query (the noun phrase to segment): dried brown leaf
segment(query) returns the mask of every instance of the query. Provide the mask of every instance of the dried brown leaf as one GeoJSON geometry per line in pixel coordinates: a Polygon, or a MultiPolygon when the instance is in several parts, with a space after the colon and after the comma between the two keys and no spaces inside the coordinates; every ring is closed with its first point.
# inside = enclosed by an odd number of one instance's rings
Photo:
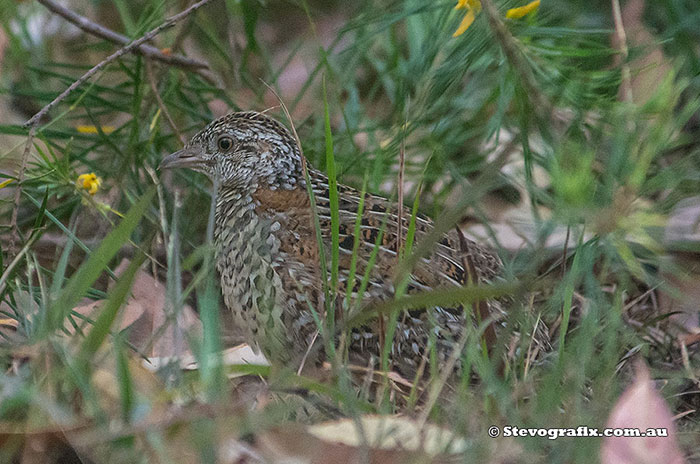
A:
{"type": "MultiPolygon", "coordinates": [[[[128,329],[128,341],[140,350],[145,356],[163,357],[182,356],[190,353],[185,333],[201,332],[201,322],[195,313],[189,305],[184,305],[179,313],[176,321],[169,321],[166,306],[166,291],[163,284],[141,269],[135,277],[131,291],[131,295],[121,310],[118,319],[118,323],[114,328],[121,330],[128,329]]],[[[104,302],[101,300],[88,302],[75,308],[74,311],[94,321],[98,314],[100,308],[104,302]]],[[[117,268],[115,272],[118,276],[127,268],[129,262],[125,259],[117,268]]],[[[86,321],[82,321],[78,326],[84,331],[89,331],[91,325],[86,321]]]]}
{"type": "Polygon", "coordinates": [[[257,441],[260,451],[269,461],[278,462],[334,463],[338,462],[355,463],[395,463],[418,462],[426,463],[451,462],[466,448],[466,441],[454,435],[451,431],[429,424],[421,428],[415,420],[402,416],[365,415],[355,419],[344,419],[326,422],[306,427],[295,424],[290,424],[272,429],[262,434],[257,441]]]}
{"type": "Polygon", "coordinates": [[[289,424],[283,427],[279,427],[266,432],[258,438],[257,444],[262,455],[269,462],[301,462],[311,464],[347,463],[352,464],[374,463],[379,464],[426,463],[441,462],[439,460],[420,453],[394,449],[381,449],[359,446],[351,446],[338,442],[323,440],[310,433],[300,425],[294,424],[289,424]]]}

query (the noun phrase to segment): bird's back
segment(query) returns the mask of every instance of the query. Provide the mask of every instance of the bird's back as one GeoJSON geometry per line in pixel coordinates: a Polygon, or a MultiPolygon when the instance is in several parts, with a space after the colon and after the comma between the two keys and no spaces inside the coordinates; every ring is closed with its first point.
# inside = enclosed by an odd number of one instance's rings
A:
{"type": "MultiPolygon", "coordinates": [[[[335,301],[337,319],[342,327],[342,317],[353,309],[361,309],[374,302],[392,298],[395,292],[394,283],[399,262],[397,251],[401,247],[397,240],[399,229],[398,205],[384,198],[368,194],[361,200],[361,193],[350,187],[338,184],[339,208],[339,244],[338,289],[335,301]],[[362,210],[357,238],[355,232],[361,202],[362,210]],[[369,276],[362,289],[365,272],[369,276]],[[346,298],[350,284],[350,296],[346,298]]],[[[282,282],[286,309],[283,316],[294,346],[304,351],[313,339],[321,347],[320,337],[316,336],[317,325],[309,305],[313,306],[318,314],[323,314],[325,305],[319,249],[310,200],[306,190],[301,186],[292,190],[259,190],[253,195],[259,215],[275,225],[272,232],[280,248],[273,258],[274,267],[282,282]]],[[[417,263],[409,278],[406,289],[407,293],[492,281],[500,272],[501,260],[490,250],[458,235],[454,230],[436,243],[431,254],[417,263]]],[[[402,312],[399,317],[392,347],[392,363],[397,370],[408,377],[414,374],[432,339],[440,362],[444,362],[468,321],[464,309],[435,307],[402,312]]],[[[351,330],[349,349],[352,360],[365,364],[379,355],[384,326],[378,319],[351,330]]],[[[326,261],[331,257],[331,213],[327,178],[318,171],[310,170],[317,214],[324,244],[326,261]]],[[[433,229],[432,220],[418,215],[415,226],[415,242],[419,242],[433,229]]],[[[411,218],[410,209],[403,208],[400,244],[405,244],[411,218]]]]}

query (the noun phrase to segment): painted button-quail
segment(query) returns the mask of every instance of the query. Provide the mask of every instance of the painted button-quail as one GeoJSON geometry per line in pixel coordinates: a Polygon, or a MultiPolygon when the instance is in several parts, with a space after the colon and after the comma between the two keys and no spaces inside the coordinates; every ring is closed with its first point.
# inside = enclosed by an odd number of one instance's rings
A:
{"type": "MultiPolygon", "coordinates": [[[[232,313],[235,322],[244,332],[249,344],[274,360],[297,364],[309,352],[323,353],[312,308],[324,315],[324,295],[318,241],[303,169],[305,162],[295,139],[283,125],[266,115],[255,112],[237,112],[217,119],[193,137],[183,149],[162,160],[161,167],[185,167],[204,173],[219,186],[216,193],[215,232],[216,259],[225,304],[232,313]]],[[[393,297],[397,258],[398,206],[383,197],[365,194],[362,212],[360,234],[354,236],[361,192],[339,183],[339,282],[336,303],[344,300],[352,259],[356,256],[355,282],[352,295],[355,299],[378,238],[382,235],[359,307],[393,297]]],[[[433,345],[439,361],[444,363],[471,318],[463,308],[434,307],[401,312],[392,342],[391,361],[394,369],[410,380],[433,345]]],[[[412,271],[407,288],[408,293],[438,288],[493,281],[501,272],[502,262],[492,251],[452,231],[435,244],[432,254],[420,261],[412,271]]],[[[351,330],[347,344],[350,360],[366,366],[379,356],[385,321],[378,318],[351,330]]],[[[327,258],[331,255],[331,217],[328,180],[324,174],[308,166],[327,258]]],[[[430,219],[420,216],[416,220],[415,241],[419,242],[433,227],[430,219]]],[[[402,214],[402,244],[409,228],[410,210],[402,214]]],[[[488,302],[490,309],[498,303],[488,302]]]]}

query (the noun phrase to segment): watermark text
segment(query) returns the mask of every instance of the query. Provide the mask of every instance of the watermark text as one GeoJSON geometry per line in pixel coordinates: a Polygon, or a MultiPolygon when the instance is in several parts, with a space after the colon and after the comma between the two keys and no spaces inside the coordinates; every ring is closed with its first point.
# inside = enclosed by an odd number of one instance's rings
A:
{"type": "Polygon", "coordinates": [[[645,429],[635,428],[593,428],[586,426],[581,426],[574,428],[524,428],[513,426],[506,426],[502,427],[492,426],[487,430],[490,437],[495,438],[500,436],[507,437],[536,437],[547,438],[553,440],[564,437],[668,437],[668,430],[665,428],[649,428],[645,429]]]}

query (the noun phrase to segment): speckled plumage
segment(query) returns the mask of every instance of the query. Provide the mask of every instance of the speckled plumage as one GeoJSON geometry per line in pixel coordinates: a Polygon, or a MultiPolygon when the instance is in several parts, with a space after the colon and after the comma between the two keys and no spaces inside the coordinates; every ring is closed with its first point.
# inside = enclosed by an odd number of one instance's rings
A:
{"type": "MultiPolygon", "coordinates": [[[[216,199],[215,236],[218,269],[225,303],[250,344],[272,358],[297,364],[307,352],[322,354],[320,337],[315,337],[317,326],[309,306],[323,314],[324,305],[319,257],[312,212],[302,169],[302,156],[292,135],[282,124],[259,112],[232,113],[213,122],[191,139],[184,149],[164,159],[165,167],[184,166],[203,172],[220,184],[216,199]],[[316,347],[308,348],[314,338],[316,347]]],[[[384,230],[367,288],[358,307],[374,301],[392,298],[394,291],[392,283],[396,264],[398,207],[386,198],[365,194],[359,237],[353,236],[361,193],[349,186],[339,185],[340,247],[338,303],[344,299],[355,240],[359,240],[356,278],[351,297],[357,298],[361,280],[380,232],[384,230]]],[[[408,292],[463,285],[468,282],[491,282],[500,275],[501,263],[496,254],[472,241],[460,238],[454,230],[441,239],[430,256],[420,260],[410,276],[408,292]]],[[[438,361],[445,361],[468,321],[463,308],[436,308],[401,312],[392,346],[392,366],[403,375],[411,379],[424,355],[430,339],[434,339],[438,361]]],[[[376,320],[351,331],[348,347],[351,360],[365,365],[378,356],[381,324],[376,320]]],[[[325,175],[308,166],[327,256],[330,256],[331,226],[328,182],[325,175]]],[[[432,230],[432,221],[419,215],[416,224],[416,242],[432,230]]],[[[404,242],[411,214],[406,209],[402,215],[404,242]]]]}

